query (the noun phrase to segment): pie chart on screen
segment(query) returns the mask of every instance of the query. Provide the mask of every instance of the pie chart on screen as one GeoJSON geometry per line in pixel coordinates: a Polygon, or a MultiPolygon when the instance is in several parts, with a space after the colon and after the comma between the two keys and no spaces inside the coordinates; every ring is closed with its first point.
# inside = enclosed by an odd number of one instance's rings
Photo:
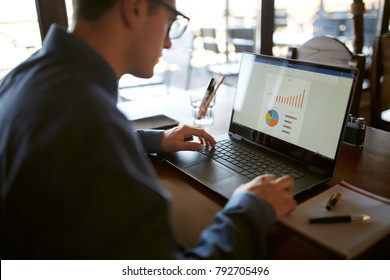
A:
{"type": "Polygon", "coordinates": [[[271,127],[275,127],[278,124],[279,120],[279,115],[277,111],[273,109],[271,110],[269,110],[266,115],[266,121],[267,125],[271,127]]]}

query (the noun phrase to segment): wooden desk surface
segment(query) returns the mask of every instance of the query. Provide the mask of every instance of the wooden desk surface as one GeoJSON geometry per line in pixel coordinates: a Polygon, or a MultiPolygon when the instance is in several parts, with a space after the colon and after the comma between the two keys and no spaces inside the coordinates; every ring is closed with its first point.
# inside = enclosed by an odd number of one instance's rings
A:
{"type": "MultiPolygon", "coordinates": [[[[221,209],[226,202],[226,200],[156,157],[150,156],[160,178],[161,183],[172,195],[172,217],[179,241],[185,246],[194,246],[202,230],[213,222],[215,213],[221,209]]],[[[298,201],[302,201],[326,189],[335,183],[344,180],[358,187],[385,197],[390,198],[390,150],[388,146],[390,139],[390,133],[368,127],[366,133],[364,148],[358,148],[343,144],[334,179],[328,183],[308,191],[298,197],[298,201]]],[[[274,259],[338,259],[339,257],[303,237],[277,223],[269,237],[269,258],[274,259]]],[[[191,123],[191,117],[188,93],[183,91],[142,101],[126,102],[119,105],[120,109],[127,114],[129,118],[138,118],[158,114],[165,114],[184,123],[191,123]]],[[[217,100],[214,135],[225,133],[228,129],[234,93],[234,89],[227,87],[221,87],[217,100]]],[[[390,236],[388,236],[358,258],[364,259],[390,259],[390,236]]]]}

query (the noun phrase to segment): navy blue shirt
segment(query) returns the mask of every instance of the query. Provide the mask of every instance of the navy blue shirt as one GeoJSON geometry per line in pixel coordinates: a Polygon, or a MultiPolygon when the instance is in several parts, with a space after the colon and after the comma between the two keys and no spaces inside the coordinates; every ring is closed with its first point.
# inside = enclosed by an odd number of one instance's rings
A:
{"type": "Polygon", "coordinates": [[[197,247],[180,251],[170,222],[169,209],[169,196],[159,184],[157,176],[145,152],[160,151],[162,131],[144,131],[134,133],[128,120],[117,108],[117,82],[114,72],[104,59],[80,39],[55,26],[49,32],[41,49],[7,75],[0,83],[0,178],[1,200],[1,249],[2,259],[115,259],[230,258],[265,258],[266,235],[275,220],[275,212],[269,204],[254,195],[247,193],[235,196],[216,217],[215,223],[204,231],[197,247]]]}

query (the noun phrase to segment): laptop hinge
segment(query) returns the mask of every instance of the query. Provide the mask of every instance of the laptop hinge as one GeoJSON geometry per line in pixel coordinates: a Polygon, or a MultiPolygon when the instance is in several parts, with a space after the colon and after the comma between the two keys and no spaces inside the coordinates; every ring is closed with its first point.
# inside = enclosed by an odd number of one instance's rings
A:
{"type": "Polygon", "coordinates": [[[310,165],[309,167],[308,165],[308,169],[313,172],[319,175],[323,175],[327,172],[326,171],[318,167],[310,165]]]}
{"type": "Polygon", "coordinates": [[[240,141],[244,138],[241,136],[233,133],[229,133],[231,137],[235,140],[238,140],[240,141]]]}

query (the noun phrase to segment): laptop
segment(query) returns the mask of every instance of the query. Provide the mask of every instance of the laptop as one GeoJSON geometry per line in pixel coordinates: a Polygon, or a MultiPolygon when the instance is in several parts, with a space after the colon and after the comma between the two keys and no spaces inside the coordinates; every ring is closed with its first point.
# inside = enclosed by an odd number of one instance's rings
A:
{"type": "Polygon", "coordinates": [[[294,196],[295,195],[329,180],[334,176],[336,164],[352,100],[358,72],[356,69],[336,67],[308,62],[248,53],[243,53],[240,65],[236,90],[228,133],[217,137],[218,144],[216,148],[207,147],[201,152],[182,151],[175,153],[159,154],[162,158],[185,173],[226,198],[230,198],[238,186],[249,181],[255,176],[266,173],[272,173],[278,176],[291,175],[295,178],[294,196]],[[230,154],[224,150],[226,145],[230,148],[238,149],[229,161],[230,154]],[[253,160],[249,167],[242,164],[241,160],[253,160]],[[253,174],[247,175],[248,167],[253,174]]]}

